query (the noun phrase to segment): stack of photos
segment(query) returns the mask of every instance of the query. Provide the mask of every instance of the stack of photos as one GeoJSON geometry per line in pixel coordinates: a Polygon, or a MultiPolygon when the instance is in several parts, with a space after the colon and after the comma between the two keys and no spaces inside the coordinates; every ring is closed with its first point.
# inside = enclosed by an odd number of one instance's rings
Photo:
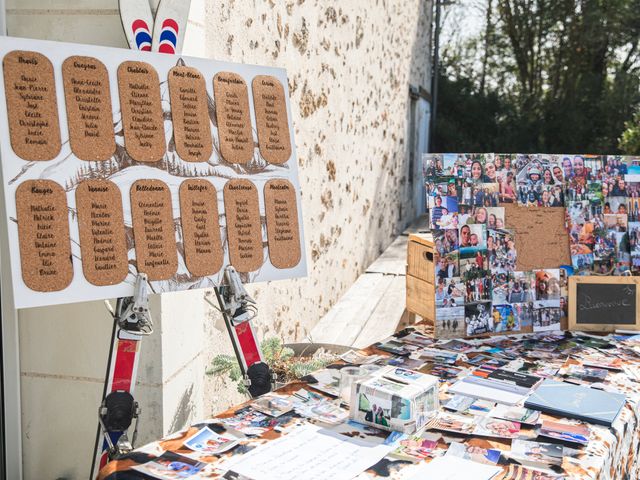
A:
{"type": "MultiPolygon", "coordinates": [[[[423,159],[431,227],[435,245],[435,267],[436,337],[441,338],[469,337],[498,333],[553,330],[560,328],[560,320],[567,312],[567,292],[562,290],[562,277],[559,269],[522,272],[517,270],[517,255],[514,231],[506,228],[505,207],[500,205],[510,203],[533,207],[567,207],[568,223],[574,224],[575,244],[585,245],[582,255],[591,256],[580,261],[591,264],[598,238],[598,255],[603,258],[620,258],[625,239],[629,243],[627,232],[631,227],[621,215],[605,216],[601,186],[592,186],[586,179],[602,178],[603,169],[598,157],[526,154],[429,154],[423,159]],[[611,230],[609,235],[596,236],[590,228],[577,229],[577,225],[588,223],[596,217],[601,218],[603,230],[611,230]],[[571,186],[571,202],[566,203],[568,181],[571,186]]],[[[640,245],[634,257],[640,264],[640,245]]],[[[636,190],[640,195],[640,175],[636,190]]],[[[632,256],[627,254],[630,265],[632,256]]]]}

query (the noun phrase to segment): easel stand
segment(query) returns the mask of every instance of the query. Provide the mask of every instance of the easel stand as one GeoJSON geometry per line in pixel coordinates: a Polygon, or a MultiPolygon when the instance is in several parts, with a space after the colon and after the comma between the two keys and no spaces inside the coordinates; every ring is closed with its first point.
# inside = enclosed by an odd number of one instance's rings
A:
{"type": "Polygon", "coordinates": [[[275,376],[271,371],[269,366],[264,362],[262,354],[251,320],[257,316],[257,309],[254,301],[245,290],[239,275],[233,267],[229,266],[224,271],[224,280],[225,284],[214,289],[219,304],[219,308],[207,300],[212,306],[220,311],[223,316],[228,333],[243,376],[244,382],[250,394],[254,398],[269,392],[275,387],[275,376]]]}

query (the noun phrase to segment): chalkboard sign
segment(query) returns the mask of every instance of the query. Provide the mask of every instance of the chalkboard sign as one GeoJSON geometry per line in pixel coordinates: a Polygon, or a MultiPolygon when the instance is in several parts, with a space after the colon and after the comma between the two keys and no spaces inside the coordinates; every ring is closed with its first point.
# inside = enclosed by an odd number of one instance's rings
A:
{"type": "Polygon", "coordinates": [[[569,330],[612,331],[619,329],[640,330],[640,321],[638,309],[640,305],[640,279],[636,277],[624,277],[581,276],[569,278],[569,330]]]}

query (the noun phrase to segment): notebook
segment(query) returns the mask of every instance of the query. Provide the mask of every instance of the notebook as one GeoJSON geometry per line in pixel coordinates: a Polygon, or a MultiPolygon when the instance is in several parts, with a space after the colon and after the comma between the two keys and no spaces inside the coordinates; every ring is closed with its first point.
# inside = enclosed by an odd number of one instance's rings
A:
{"type": "Polygon", "coordinates": [[[531,394],[524,404],[525,408],[539,410],[543,412],[580,420],[610,427],[624,405],[626,400],[625,395],[612,393],[586,387],[547,379],[531,394]]]}

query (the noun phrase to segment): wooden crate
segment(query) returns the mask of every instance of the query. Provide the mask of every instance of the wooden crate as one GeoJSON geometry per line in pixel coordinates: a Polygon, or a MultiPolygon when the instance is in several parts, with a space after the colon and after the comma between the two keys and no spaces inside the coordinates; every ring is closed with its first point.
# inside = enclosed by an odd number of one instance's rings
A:
{"type": "Polygon", "coordinates": [[[435,293],[434,276],[435,272],[434,257],[434,244],[432,234],[410,234],[408,239],[407,252],[406,297],[407,310],[422,317],[430,322],[435,323],[435,293]]]}

